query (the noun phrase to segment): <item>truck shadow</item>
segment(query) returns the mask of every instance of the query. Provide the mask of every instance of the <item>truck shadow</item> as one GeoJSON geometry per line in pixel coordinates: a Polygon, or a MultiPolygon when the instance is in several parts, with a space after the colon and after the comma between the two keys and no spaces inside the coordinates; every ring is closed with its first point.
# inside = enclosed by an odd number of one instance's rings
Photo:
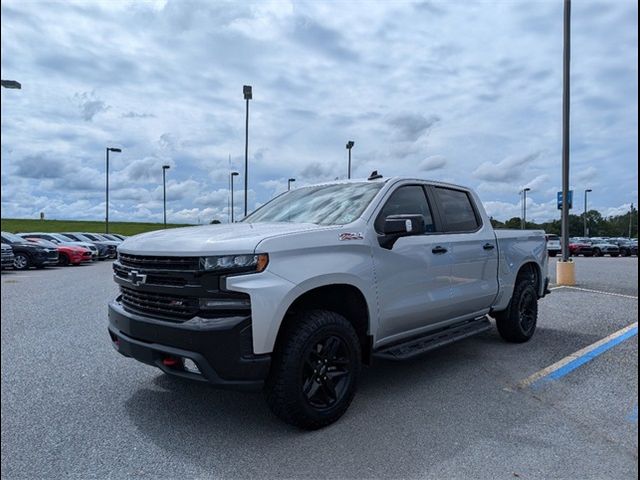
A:
{"type": "MultiPolygon", "coordinates": [[[[268,409],[261,394],[217,390],[204,384],[190,382],[160,374],[147,387],[137,390],[126,403],[127,413],[140,432],[173,457],[184,458],[199,465],[213,475],[250,478],[257,477],[335,478],[364,477],[414,477],[424,475],[429,468],[450,458],[475,441],[508,435],[504,426],[519,425],[540,412],[542,407],[526,395],[505,392],[504,382],[482,365],[488,355],[485,350],[498,340],[493,332],[445,347],[408,362],[376,361],[372,367],[363,369],[356,398],[344,417],[335,424],[315,432],[301,431],[280,422],[268,409]],[[486,408],[510,403],[508,408],[486,408]]],[[[526,444],[532,439],[523,438],[526,444]]]]}

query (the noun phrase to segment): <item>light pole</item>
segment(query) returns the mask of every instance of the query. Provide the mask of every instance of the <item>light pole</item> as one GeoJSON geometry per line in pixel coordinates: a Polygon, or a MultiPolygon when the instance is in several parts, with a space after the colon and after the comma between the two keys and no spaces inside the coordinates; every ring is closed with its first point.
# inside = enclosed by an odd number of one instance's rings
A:
{"type": "Polygon", "coordinates": [[[295,178],[289,178],[288,181],[288,186],[287,191],[290,191],[291,183],[294,182],[295,182],[295,178]]]}
{"type": "Polygon", "coordinates": [[[239,175],[239,173],[234,171],[233,173],[232,171],[230,175],[231,179],[231,223],[234,223],[234,177],[239,175]]]}
{"type": "Polygon", "coordinates": [[[163,210],[164,228],[166,228],[167,221],[166,208],[166,170],[170,169],[170,165],[163,165],[162,167],[163,179],[163,210]]]}
{"type": "Polygon", "coordinates": [[[106,147],[106,206],[105,229],[105,233],[109,233],[109,153],[112,152],[119,153],[122,151],[120,148],[106,147]]]}
{"type": "Polygon", "coordinates": [[[348,141],[346,145],[346,149],[348,150],[348,179],[352,178],[351,177],[351,150],[354,146],[354,142],[350,140],[351,141],[348,141]]]}
{"type": "Polygon", "coordinates": [[[627,238],[631,239],[632,237],[632,232],[633,216],[633,212],[634,206],[633,208],[633,203],[631,203],[629,217],[629,237],[627,238]]]}
{"type": "Polygon", "coordinates": [[[564,0],[563,29],[563,85],[562,108],[562,212],[561,221],[562,243],[562,258],[563,262],[569,262],[569,234],[569,184],[570,162],[570,72],[571,8],[571,0],[564,0]]]}
{"type": "Polygon", "coordinates": [[[247,198],[248,190],[248,133],[249,111],[249,102],[252,98],[252,87],[248,85],[244,85],[243,88],[244,99],[246,100],[246,110],[245,133],[245,160],[244,183],[244,215],[246,218],[248,211],[248,196],[247,198]]]}
{"type": "Polygon", "coordinates": [[[18,82],[14,80],[0,80],[0,83],[2,87],[10,89],[21,89],[21,84],[18,82]]]}
{"type": "Polygon", "coordinates": [[[531,190],[530,188],[525,188],[522,190],[523,198],[523,216],[521,224],[521,229],[526,229],[526,202],[527,192],[531,190]]]}
{"type": "Polygon", "coordinates": [[[584,237],[588,237],[587,214],[587,194],[593,190],[591,189],[585,189],[584,194],[584,237]]]}

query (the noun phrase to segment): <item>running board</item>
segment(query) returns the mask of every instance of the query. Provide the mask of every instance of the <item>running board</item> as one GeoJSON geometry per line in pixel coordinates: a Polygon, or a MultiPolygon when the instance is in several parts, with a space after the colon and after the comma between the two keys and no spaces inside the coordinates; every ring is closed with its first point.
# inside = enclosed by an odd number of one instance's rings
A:
{"type": "Polygon", "coordinates": [[[476,319],[468,320],[425,335],[402,343],[383,347],[374,353],[374,357],[392,360],[405,360],[411,358],[440,347],[486,331],[491,328],[491,324],[486,316],[476,319]]]}

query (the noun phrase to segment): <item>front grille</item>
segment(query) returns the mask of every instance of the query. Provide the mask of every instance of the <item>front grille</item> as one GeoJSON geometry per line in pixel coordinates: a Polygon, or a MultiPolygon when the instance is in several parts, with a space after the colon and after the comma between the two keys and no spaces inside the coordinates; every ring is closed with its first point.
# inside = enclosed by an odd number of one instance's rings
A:
{"type": "Polygon", "coordinates": [[[120,288],[122,296],[121,299],[123,305],[127,308],[138,312],[162,316],[171,318],[188,319],[193,317],[197,314],[199,306],[198,299],[193,297],[186,297],[146,292],[135,290],[122,286],[120,288]]]}
{"type": "MultiPolygon", "coordinates": [[[[181,277],[166,275],[159,275],[147,274],[145,284],[150,285],[166,286],[177,287],[181,287],[187,285],[187,280],[181,277]]],[[[114,265],[114,274],[118,277],[128,281],[128,277],[129,279],[128,271],[120,268],[116,265],[114,265]]]]}
{"type": "Polygon", "coordinates": [[[120,253],[119,260],[122,265],[138,268],[154,270],[166,270],[195,271],[199,269],[199,257],[180,257],[158,256],[145,256],[120,253]]]}

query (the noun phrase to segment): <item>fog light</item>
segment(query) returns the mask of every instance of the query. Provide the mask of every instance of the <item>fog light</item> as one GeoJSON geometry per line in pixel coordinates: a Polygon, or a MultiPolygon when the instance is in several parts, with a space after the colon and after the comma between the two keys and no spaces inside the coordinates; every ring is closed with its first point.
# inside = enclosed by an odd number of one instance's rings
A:
{"type": "Polygon", "coordinates": [[[196,363],[192,360],[188,358],[184,358],[183,362],[183,366],[184,370],[190,373],[201,374],[201,373],[196,363]]]}

